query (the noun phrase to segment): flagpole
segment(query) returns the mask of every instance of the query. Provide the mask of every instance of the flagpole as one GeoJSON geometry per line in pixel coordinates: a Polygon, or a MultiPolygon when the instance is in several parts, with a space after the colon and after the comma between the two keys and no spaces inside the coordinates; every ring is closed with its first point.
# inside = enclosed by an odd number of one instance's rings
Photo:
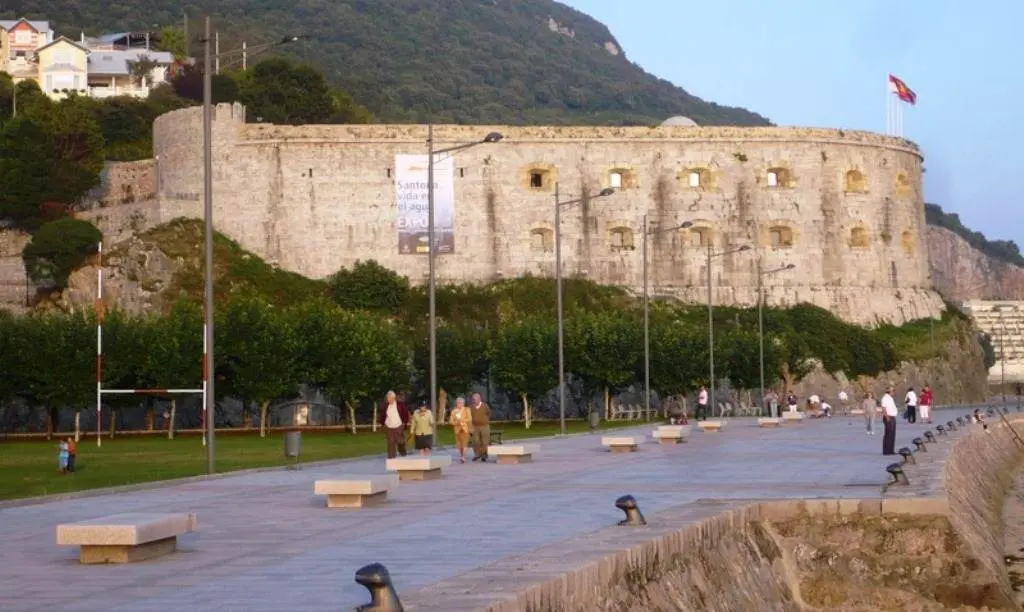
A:
{"type": "Polygon", "coordinates": [[[891,135],[893,131],[893,122],[892,91],[891,82],[887,74],[885,82],[886,114],[886,135],[891,135]]]}

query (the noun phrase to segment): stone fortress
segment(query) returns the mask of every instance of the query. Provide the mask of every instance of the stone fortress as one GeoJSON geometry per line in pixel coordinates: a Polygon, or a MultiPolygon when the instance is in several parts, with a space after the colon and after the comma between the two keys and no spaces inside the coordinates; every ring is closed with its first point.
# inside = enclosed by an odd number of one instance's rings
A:
{"type": "MultiPolygon", "coordinates": [[[[658,127],[435,126],[433,135],[438,149],[481,140],[490,132],[500,131],[504,140],[454,153],[454,252],[438,255],[438,277],[442,281],[489,281],[529,274],[554,275],[554,195],[557,184],[562,200],[585,198],[582,203],[562,208],[562,271],[642,291],[642,217],[647,214],[651,228],[672,228],[691,221],[691,228],[652,233],[648,243],[651,294],[707,302],[707,245],[717,253],[748,245],[749,250],[713,257],[711,267],[715,304],[756,305],[759,257],[765,272],[793,264],[795,268],[763,276],[766,303],[778,306],[811,301],[857,323],[900,322],[940,314],[941,297],[931,290],[922,197],[922,156],[917,146],[901,138],[838,129],[699,127],[679,116],[658,127]],[[617,189],[612,197],[589,198],[609,185],[617,189]]],[[[352,125],[284,126],[245,122],[244,106],[217,105],[213,122],[214,216],[216,228],[276,266],[312,277],[324,277],[359,260],[373,259],[418,283],[426,280],[427,257],[399,251],[396,154],[426,154],[426,125],[352,125]]],[[[102,207],[89,212],[110,241],[180,216],[202,217],[202,109],[188,108],[163,115],[154,122],[154,160],[138,171],[152,175],[153,195],[108,193],[111,204],[135,200],[130,217],[102,207]]],[[[106,187],[112,191],[134,189],[129,181],[106,187]]]]}

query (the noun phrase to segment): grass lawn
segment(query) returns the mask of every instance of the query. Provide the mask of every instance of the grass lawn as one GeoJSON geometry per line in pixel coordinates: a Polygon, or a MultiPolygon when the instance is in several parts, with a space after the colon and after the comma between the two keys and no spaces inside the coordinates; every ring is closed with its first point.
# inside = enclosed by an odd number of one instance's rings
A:
{"type": "MultiPolygon", "coordinates": [[[[96,447],[95,438],[84,437],[78,445],[76,472],[62,475],[57,468],[57,440],[0,442],[0,500],[12,499],[200,475],[206,473],[206,450],[199,436],[189,435],[170,440],[165,437],[136,437],[104,438],[101,448],[96,447]]],[[[283,456],[283,433],[275,432],[262,439],[256,434],[224,434],[216,438],[216,468],[219,473],[250,468],[284,465],[293,461],[283,456]]],[[[345,431],[303,433],[300,462],[339,459],[385,453],[384,433],[361,432],[355,436],[345,431]]],[[[535,422],[528,432],[521,423],[497,423],[491,428],[505,430],[504,440],[555,435],[558,431],[558,422],[535,422]]],[[[444,427],[439,432],[439,444],[449,446],[454,444],[451,427],[444,427]]],[[[566,426],[570,433],[588,431],[588,425],[582,421],[569,421],[566,426]]],[[[616,428],[639,424],[639,422],[615,421],[602,424],[602,428],[616,428]]]]}

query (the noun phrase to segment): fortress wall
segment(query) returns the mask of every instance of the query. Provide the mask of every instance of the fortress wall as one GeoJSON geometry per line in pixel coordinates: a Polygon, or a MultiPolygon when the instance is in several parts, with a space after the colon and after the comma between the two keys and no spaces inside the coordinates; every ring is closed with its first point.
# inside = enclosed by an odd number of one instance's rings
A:
{"type": "MultiPolygon", "coordinates": [[[[506,139],[455,153],[455,253],[438,257],[438,273],[441,280],[482,282],[525,274],[554,275],[552,239],[555,183],[564,200],[592,195],[610,184],[612,170],[622,173],[624,186],[612,197],[593,199],[562,209],[564,271],[640,290],[642,286],[642,224],[645,211],[652,227],[668,227],[688,220],[708,235],[715,250],[748,245],[758,248],[712,259],[716,303],[756,303],[758,254],[766,271],[791,263],[797,268],[764,277],[768,303],[815,302],[857,322],[899,321],[939,313],[942,301],[929,291],[927,253],[919,247],[924,229],[920,152],[906,140],[862,132],[805,128],[642,128],[438,126],[434,129],[437,149],[477,140],[496,130],[506,139]],[[792,246],[773,246],[772,228],[792,237],[792,246]],[[530,170],[546,171],[543,187],[530,187],[530,170]],[[690,187],[690,171],[701,173],[702,187],[690,187]],[[769,169],[776,169],[779,185],[769,186],[769,169]],[[612,232],[620,232],[624,245],[616,246],[612,232]],[[540,242],[531,232],[549,233],[540,242]],[[847,173],[861,174],[851,185],[847,173]],[[856,228],[864,242],[852,240],[856,228]]],[[[395,154],[425,154],[426,126],[279,126],[245,123],[242,106],[219,105],[214,123],[215,226],[267,260],[308,276],[324,277],[359,260],[373,259],[418,283],[425,280],[428,263],[423,255],[398,254],[394,177],[395,154]]],[[[154,127],[159,167],[160,221],[202,214],[201,110],[183,109],[158,118],[154,127]]],[[[707,251],[692,230],[655,233],[649,242],[651,291],[706,301],[707,251]]]]}

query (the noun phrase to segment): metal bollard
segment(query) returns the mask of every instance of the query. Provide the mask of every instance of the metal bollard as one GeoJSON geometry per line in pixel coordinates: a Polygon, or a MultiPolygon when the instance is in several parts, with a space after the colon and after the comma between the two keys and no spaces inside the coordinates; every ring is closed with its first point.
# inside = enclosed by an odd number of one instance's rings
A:
{"type": "Polygon", "coordinates": [[[929,430],[924,432],[924,436],[928,443],[934,443],[936,442],[935,435],[929,430]]]}
{"type": "Polygon", "coordinates": [[[957,428],[955,424],[952,420],[948,421],[947,421],[946,425],[949,431],[956,431],[957,428]]]}
{"type": "Polygon", "coordinates": [[[371,600],[368,604],[361,605],[355,608],[356,612],[403,612],[404,609],[393,586],[387,567],[379,563],[373,563],[358,569],[355,574],[355,582],[367,588],[370,594],[371,600]]]}
{"type": "Polygon", "coordinates": [[[909,481],[902,468],[901,464],[897,463],[887,465],[886,470],[894,479],[889,484],[896,484],[909,485],[909,481]]]}
{"type": "Polygon", "coordinates": [[[927,452],[926,446],[924,442],[921,437],[917,437],[912,440],[912,442],[916,447],[916,452],[927,452]]]}
{"type": "Polygon", "coordinates": [[[909,463],[917,464],[915,459],[914,459],[912,451],[907,447],[903,447],[898,450],[898,454],[902,457],[904,464],[909,463]]]}
{"type": "Polygon", "coordinates": [[[956,419],[956,423],[960,426],[962,426],[965,424],[964,419],[963,417],[957,417],[956,419]]]}
{"type": "Polygon", "coordinates": [[[647,524],[645,519],[639,509],[635,498],[631,495],[625,495],[618,498],[615,503],[616,507],[625,512],[626,518],[617,524],[621,526],[641,526],[647,524]]]}

